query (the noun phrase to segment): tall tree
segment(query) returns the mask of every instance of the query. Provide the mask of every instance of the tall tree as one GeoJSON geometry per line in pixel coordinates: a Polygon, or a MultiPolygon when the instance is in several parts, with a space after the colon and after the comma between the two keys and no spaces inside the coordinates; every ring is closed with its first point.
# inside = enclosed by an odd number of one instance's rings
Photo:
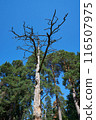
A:
{"type": "Polygon", "coordinates": [[[72,58],[72,54],[67,55],[71,58],[68,58],[66,63],[65,63],[64,67],[67,67],[63,69],[65,69],[64,77],[62,78],[64,79],[63,83],[72,93],[73,98],[74,102],[77,112],[79,119],[80,117],[80,55],[78,52],[77,55],[73,55],[73,56],[72,58]]]}
{"type": "Polygon", "coordinates": [[[56,97],[56,101],[57,105],[56,103],[58,114],[58,119],[61,120],[62,120],[61,108],[60,107],[59,95],[61,92],[60,88],[59,87],[58,85],[57,87],[56,81],[58,84],[58,78],[60,74],[61,70],[58,59],[56,58],[59,56],[56,56],[56,53],[52,53],[50,54],[46,57],[47,61],[47,69],[49,67],[52,73],[52,77],[54,84],[55,88],[55,92],[54,92],[56,97]],[[56,80],[57,78],[57,82],[56,80]]]}
{"type": "MultiPolygon", "coordinates": [[[[57,70],[59,67],[59,71],[63,71],[64,73],[64,78],[63,76],[64,82],[63,80],[63,85],[67,86],[65,87],[72,91],[73,98],[74,102],[78,115],[79,119],[80,117],[80,104],[79,106],[80,102],[80,55],[78,52],[76,56],[75,53],[71,52],[68,52],[63,50],[60,50],[56,52],[53,60],[53,64],[55,62],[57,62],[56,67],[57,70]]],[[[53,67],[52,64],[51,66],[53,67]]],[[[54,74],[54,69],[53,72],[54,74]]]]}
{"type": "Polygon", "coordinates": [[[34,108],[33,112],[34,118],[36,120],[41,120],[41,104],[40,100],[41,96],[40,92],[41,94],[40,85],[40,73],[42,69],[42,66],[44,62],[46,56],[49,48],[53,43],[57,41],[58,40],[54,39],[52,41],[52,35],[59,31],[59,29],[65,21],[68,14],[64,15],[66,16],[64,17],[62,22],[56,27],[53,26],[57,23],[58,19],[56,16],[56,9],[53,15],[52,19],[47,19],[48,21],[48,25],[50,26],[46,29],[44,30],[49,30],[49,34],[48,32],[44,35],[38,35],[37,33],[37,35],[33,32],[33,28],[31,27],[25,26],[25,22],[23,26],[24,30],[24,34],[22,35],[17,34],[13,29],[12,27],[12,33],[16,36],[14,37],[20,40],[23,40],[25,44],[25,46],[29,47],[27,48],[22,48],[20,45],[18,48],[25,51],[33,53],[34,52],[35,52],[36,66],[36,70],[35,81],[36,83],[34,93],[34,108]],[[46,46],[46,47],[43,58],[42,59],[40,64],[40,49],[42,46],[46,46]],[[46,38],[42,40],[41,41],[40,37],[40,36],[46,38]]]}
{"type": "MultiPolygon", "coordinates": [[[[59,96],[59,100],[60,104],[59,103],[62,115],[62,119],[64,120],[68,120],[68,114],[66,114],[66,110],[67,106],[66,108],[67,104],[66,105],[67,101],[66,103],[67,99],[66,101],[63,96],[59,96]]],[[[58,110],[57,106],[57,102],[56,99],[53,103],[53,111],[54,115],[53,120],[58,120],[59,118],[58,113],[58,111],[57,108],[58,110]]]]}
{"type": "Polygon", "coordinates": [[[46,120],[52,120],[52,119],[53,115],[52,117],[53,113],[53,109],[51,103],[52,105],[50,96],[47,96],[45,99],[46,104],[45,105],[45,109],[46,113],[45,111],[46,115],[46,120]]]}

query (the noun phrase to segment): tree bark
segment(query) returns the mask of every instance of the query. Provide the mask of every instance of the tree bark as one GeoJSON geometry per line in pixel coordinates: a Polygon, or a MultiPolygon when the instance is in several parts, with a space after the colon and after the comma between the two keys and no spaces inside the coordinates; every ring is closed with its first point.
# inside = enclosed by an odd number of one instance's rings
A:
{"type": "Polygon", "coordinates": [[[40,74],[39,70],[40,64],[40,54],[39,43],[38,41],[38,46],[37,59],[36,72],[35,80],[36,82],[34,94],[34,106],[33,104],[34,109],[33,112],[34,120],[41,120],[41,101],[40,88],[40,74]]]}
{"type": "Polygon", "coordinates": [[[62,120],[62,115],[60,105],[60,103],[57,95],[56,95],[57,107],[59,120],[62,120]]]}
{"type": "MultiPolygon", "coordinates": [[[[61,112],[60,103],[58,97],[58,95],[56,95],[56,99],[57,105],[58,114],[59,120],[62,120],[62,116],[61,112]]],[[[55,77],[53,64],[52,66],[51,64],[53,76],[54,84],[56,87],[56,82],[55,77]]]]}
{"type": "Polygon", "coordinates": [[[59,105],[58,110],[59,120],[63,120],[62,119],[61,109],[59,105]]]}
{"type": "Polygon", "coordinates": [[[77,112],[79,118],[80,120],[80,109],[77,101],[76,100],[76,93],[74,88],[72,88],[73,91],[72,96],[73,94],[73,98],[77,112]]]}
{"type": "Polygon", "coordinates": [[[46,108],[45,110],[45,115],[44,116],[45,120],[46,120],[46,108]]]}

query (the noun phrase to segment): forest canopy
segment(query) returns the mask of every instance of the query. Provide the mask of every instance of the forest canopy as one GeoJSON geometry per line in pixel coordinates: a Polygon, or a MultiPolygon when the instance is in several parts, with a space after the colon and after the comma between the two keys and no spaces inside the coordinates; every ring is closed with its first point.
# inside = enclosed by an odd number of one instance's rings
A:
{"type": "MultiPolygon", "coordinates": [[[[75,104],[75,100],[80,108],[80,54],[75,55],[75,53],[62,50],[60,50],[53,53],[48,54],[46,57],[41,73],[41,81],[40,85],[41,89],[41,104],[42,116],[42,120],[53,120],[59,119],[58,113],[58,109],[62,110],[61,111],[62,119],[65,120],[78,120],[78,112],[75,104]],[[62,85],[66,87],[66,89],[69,89],[69,94],[66,100],[64,97],[59,85],[60,80],[59,82],[61,71],[64,75],[64,77],[62,77],[63,81],[62,85]],[[75,99],[74,96],[74,89],[75,91],[75,99]],[[55,99],[52,98],[55,97],[55,99]]],[[[31,120],[33,119],[33,109],[34,91],[34,87],[36,83],[35,80],[35,66],[36,62],[34,58],[34,54],[32,54],[28,59],[25,66],[21,60],[15,60],[14,59],[12,63],[7,62],[1,65],[0,68],[0,119],[3,120],[22,120],[26,119],[31,120]]],[[[43,53],[44,52],[41,52],[41,58],[43,53]]]]}

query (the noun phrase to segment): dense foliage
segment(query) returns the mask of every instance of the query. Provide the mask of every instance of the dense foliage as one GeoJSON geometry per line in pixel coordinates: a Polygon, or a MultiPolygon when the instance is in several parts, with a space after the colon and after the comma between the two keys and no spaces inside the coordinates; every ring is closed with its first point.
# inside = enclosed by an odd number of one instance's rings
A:
{"type": "MultiPolygon", "coordinates": [[[[73,94],[73,87],[76,93],[76,98],[75,98],[77,102],[79,107],[80,107],[80,54],[75,55],[75,53],[62,50],[60,50],[53,53],[47,55],[45,60],[40,74],[41,78],[41,102],[42,116],[42,120],[59,120],[58,112],[58,108],[60,107],[62,118],[62,120],[78,120],[78,116],[76,108],[72,94],[73,94]],[[64,91],[61,91],[60,87],[59,86],[60,78],[61,80],[60,75],[62,72],[64,75],[62,79],[63,79],[62,87],[65,86],[67,90],[68,88],[70,91],[66,101],[63,96],[64,91]]],[[[35,70],[36,60],[33,53],[28,59],[25,66],[21,60],[14,60],[11,65],[8,61],[0,66],[0,120],[32,120],[33,118],[33,108],[34,88],[35,83],[36,85],[35,78],[35,70]]],[[[41,60],[44,52],[40,51],[41,55],[41,60]]]]}
{"type": "Polygon", "coordinates": [[[0,74],[1,78],[0,85],[0,119],[3,120],[8,120],[10,119],[15,120],[19,120],[23,119],[27,117],[30,117],[30,114],[32,114],[32,105],[31,105],[33,97],[33,85],[30,78],[29,80],[27,77],[27,70],[23,64],[22,61],[18,60],[15,61],[13,61],[12,64],[11,64],[7,62],[1,66],[0,67],[0,74]]]}

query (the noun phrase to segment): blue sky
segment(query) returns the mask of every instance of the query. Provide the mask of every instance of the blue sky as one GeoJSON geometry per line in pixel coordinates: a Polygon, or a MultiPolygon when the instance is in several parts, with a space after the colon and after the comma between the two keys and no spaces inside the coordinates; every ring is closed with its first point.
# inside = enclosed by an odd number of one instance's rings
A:
{"type": "Polygon", "coordinates": [[[45,21],[45,18],[51,18],[53,14],[55,9],[56,9],[57,13],[56,14],[60,21],[62,21],[62,18],[66,15],[64,14],[69,13],[65,23],[64,23],[56,37],[58,36],[63,38],[52,46],[58,50],[63,49],[66,51],[78,53],[76,52],[80,51],[80,28],[80,21],[79,12],[80,8],[79,4],[79,0],[0,0],[0,65],[1,65],[7,61],[11,63],[13,60],[22,59],[23,57],[23,52],[19,50],[16,50],[16,46],[20,45],[21,43],[18,42],[14,39],[12,39],[13,36],[11,32],[10,31],[12,26],[15,28],[13,29],[19,33],[22,33],[23,30],[22,27],[24,20],[26,23],[26,25],[33,26],[34,31],[37,32],[42,33],[43,29],[46,28],[47,28],[47,21],[45,21]]]}

